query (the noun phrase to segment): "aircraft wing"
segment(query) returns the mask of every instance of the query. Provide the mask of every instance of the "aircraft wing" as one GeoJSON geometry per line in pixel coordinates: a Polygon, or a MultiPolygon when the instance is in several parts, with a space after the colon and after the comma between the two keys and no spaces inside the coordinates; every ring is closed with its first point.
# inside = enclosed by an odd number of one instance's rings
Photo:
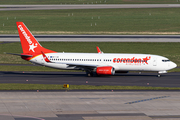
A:
{"type": "Polygon", "coordinates": [[[42,54],[44,59],[47,63],[51,63],[64,64],[71,66],[74,66],[86,68],[96,68],[98,65],[84,64],[70,63],[66,62],[68,63],[64,62],[54,62],[50,61],[44,53],[45,52],[41,51],[42,54]]]}
{"type": "Polygon", "coordinates": [[[71,66],[81,67],[86,68],[95,68],[99,65],[95,65],[85,64],[79,64],[73,63],[75,64],[71,63],[65,63],[59,62],[55,62],[53,63],[61,64],[65,64],[71,66]]]}

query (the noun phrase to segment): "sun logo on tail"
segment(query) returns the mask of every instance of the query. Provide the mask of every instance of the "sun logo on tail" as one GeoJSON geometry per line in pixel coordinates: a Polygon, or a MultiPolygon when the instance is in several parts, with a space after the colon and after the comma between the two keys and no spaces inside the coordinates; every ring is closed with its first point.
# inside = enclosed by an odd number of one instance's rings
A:
{"type": "Polygon", "coordinates": [[[33,45],[29,45],[29,52],[31,49],[34,53],[35,52],[34,49],[35,48],[37,47],[37,42],[34,47],[34,43],[31,44],[33,45]]]}

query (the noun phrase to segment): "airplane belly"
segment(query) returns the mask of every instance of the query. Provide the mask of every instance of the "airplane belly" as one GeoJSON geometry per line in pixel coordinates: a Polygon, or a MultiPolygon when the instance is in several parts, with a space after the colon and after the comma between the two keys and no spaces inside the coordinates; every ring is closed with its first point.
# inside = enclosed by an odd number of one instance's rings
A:
{"type": "Polygon", "coordinates": [[[150,70],[148,66],[147,68],[147,65],[139,64],[128,64],[124,63],[126,64],[121,64],[116,66],[115,68],[114,66],[115,70],[120,70],[133,71],[139,71],[150,70]]]}

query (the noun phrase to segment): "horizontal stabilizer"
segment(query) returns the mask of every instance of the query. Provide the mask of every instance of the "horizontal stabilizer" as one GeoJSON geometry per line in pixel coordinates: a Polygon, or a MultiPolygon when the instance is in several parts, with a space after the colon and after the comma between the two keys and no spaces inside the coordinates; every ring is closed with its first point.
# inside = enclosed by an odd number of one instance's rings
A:
{"type": "Polygon", "coordinates": [[[8,54],[20,56],[28,57],[32,57],[33,55],[21,54],[12,53],[8,53],[4,52],[4,54],[8,54]]]}

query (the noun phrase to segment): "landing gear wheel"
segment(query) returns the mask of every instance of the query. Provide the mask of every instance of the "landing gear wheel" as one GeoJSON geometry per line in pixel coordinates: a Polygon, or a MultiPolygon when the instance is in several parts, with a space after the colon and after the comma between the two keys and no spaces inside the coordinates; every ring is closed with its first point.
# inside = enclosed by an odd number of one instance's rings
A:
{"type": "Polygon", "coordinates": [[[90,73],[89,71],[87,72],[86,73],[88,77],[92,77],[97,76],[96,72],[91,71],[90,73]]]}
{"type": "Polygon", "coordinates": [[[158,73],[158,77],[161,77],[160,73],[159,75],[158,73]]]}
{"type": "Polygon", "coordinates": [[[88,77],[92,77],[93,76],[93,72],[91,71],[92,72],[86,71],[86,73],[88,77]]]}
{"type": "Polygon", "coordinates": [[[86,76],[91,77],[91,74],[89,73],[86,74],[88,75],[86,76]]]}

